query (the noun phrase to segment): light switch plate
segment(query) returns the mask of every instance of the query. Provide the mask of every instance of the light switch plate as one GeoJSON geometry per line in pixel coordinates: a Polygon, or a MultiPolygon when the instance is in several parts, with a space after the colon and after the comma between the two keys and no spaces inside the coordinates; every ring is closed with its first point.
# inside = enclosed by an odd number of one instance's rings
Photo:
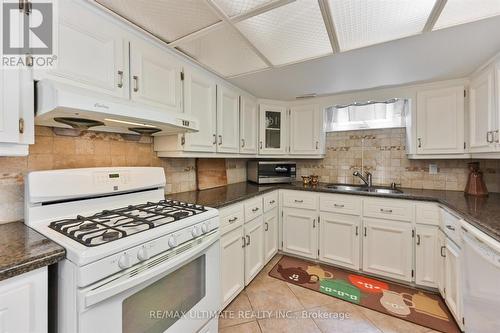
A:
{"type": "Polygon", "coordinates": [[[437,174],[438,172],[438,168],[437,164],[429,164],[429,174],[437,174]]]}

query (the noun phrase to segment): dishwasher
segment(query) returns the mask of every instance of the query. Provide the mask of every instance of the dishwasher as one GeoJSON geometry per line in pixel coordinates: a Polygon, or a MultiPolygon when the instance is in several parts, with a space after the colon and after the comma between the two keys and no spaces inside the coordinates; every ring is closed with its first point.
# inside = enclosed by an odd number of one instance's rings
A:
{"type": "Polygon", "coordinates": [[[462,246],[464,276],[464,295],[463,302],[465,322],[465,331],[468,333],[496,333],[500,332],[500,243],[466,223],[463,223],[462,246]]]}

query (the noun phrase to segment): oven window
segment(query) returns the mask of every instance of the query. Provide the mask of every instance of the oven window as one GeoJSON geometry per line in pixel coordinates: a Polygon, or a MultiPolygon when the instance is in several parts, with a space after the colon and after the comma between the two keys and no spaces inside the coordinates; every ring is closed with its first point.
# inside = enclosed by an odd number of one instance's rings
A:
{"type": "Polygon", "coordinates": [[[122,321],[124,333],[136,333],[140,332],[149,333],[163,333],[178,320],[181,319],[183,314],[189,317],[189,312],[200,300],[204,298],[206,293],[205,286],[206,261],[205,254],[175,271],[124,300],[122,306],[122,321]]]}

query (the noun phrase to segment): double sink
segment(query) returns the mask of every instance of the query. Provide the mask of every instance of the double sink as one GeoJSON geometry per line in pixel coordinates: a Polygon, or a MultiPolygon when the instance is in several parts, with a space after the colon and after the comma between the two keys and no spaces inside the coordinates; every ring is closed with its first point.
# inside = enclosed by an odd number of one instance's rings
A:
{"type": "Polygon", "coordinates": [[[353,192],[366,192],[384,194],[403,194],[403,191],[392,187],[373,186],[369,187],[365,185],[345,184],[329,184],[325,187],[332,190],[340,191],[353,192]]]}

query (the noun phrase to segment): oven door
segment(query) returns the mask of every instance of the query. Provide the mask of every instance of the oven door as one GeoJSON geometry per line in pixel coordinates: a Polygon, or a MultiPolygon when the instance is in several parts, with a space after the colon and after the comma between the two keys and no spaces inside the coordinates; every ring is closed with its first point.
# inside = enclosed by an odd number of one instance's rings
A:
{"type": "Polygon", "coordinates": [[[212,318],[216,316],[220,306],[219,267],[219,232],[214,231],[154,257],[140,264],[79,291],[78,298],[78,321],[79,333],[93,333],[97,332],[116,333],[130,333],[197,332],[212,318]]]}

